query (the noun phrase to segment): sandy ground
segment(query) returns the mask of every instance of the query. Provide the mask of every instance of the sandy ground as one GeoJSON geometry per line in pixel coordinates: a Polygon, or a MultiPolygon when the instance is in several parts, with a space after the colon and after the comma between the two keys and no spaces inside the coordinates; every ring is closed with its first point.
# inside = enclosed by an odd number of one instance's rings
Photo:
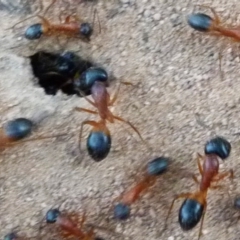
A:
{"type": "MultiPolygon", "coordinates": [[[[37,45],[23,38],[24,28],[38,21],[37,17],[27,21],[14,30],[5,30],[16,22],[34,14],[37,10],[37,3],[30,1],[1,0],[2,3],[13,2],[15,7],[4,8],[0,3],[0,75],[1,124],[16,117],[28,117],[41,122],[32,136],[69,133],[64,137],[42,141],[36,141],[18,145],[1,153],[0,184],[0,238],[16,227],[18,232],[29,238],[37,235],[40,223],[44,215],[49,208],[61,205],[61,209],[83,211],[88,215],[87,223],[93,223],[124,235],[119,236],[110,232],[96,230],[97,234],[107,239],[126,239],[143,240],[147,239],[188,240],[197,239],[199,225],[193,230],[185,233],[181,230],[177,221],[181,200],[177,203],[170,217],[167,230],[160,236],[169,205],[175,194],[188,191],[194,191],[197,187],[190,178],[191,173],[198,173],[195,158],[196,152],[203,153],[203,146],[210,137],[217,135],[225,136],[232,144],[232,155],[224,162],[223,169],[233,168],[235,172],[235,180],[230,186],[227,180],[223,183],[230,189],[231,200],[223,190],[210,191],[202,239],[235,240],[239,239],[240,229],[238,219],[240,213],[232,208],[232,202],[235,196],[239,194],[240,162],[239,134],[240,130],[239,116],[240,90],[239,60],[237,44],[194,32],[186,23],[186,15],[197,9],[190,0],[121,0],[100,1],[93,6],[97,8],[102,27],[101,34],[97,28],[90,45],[70,38],[64,50],[73,50],[104,67],[118,79],[110,85],[110,93],[114,92],[120,79],[131,82],[134,86],[122,87],[120,97],[112,110],[117,114],[134,123],[151,146],[153,151],[148,150],[131,130],[120,124],[110,125],[113,143],[112,149],[108,157],[100,163],[93,162],[86,153],[79,158],[77,142],[81,121],[97,117],[84,113],[73,112],[75,106],[91,108],[86,101],[75,96],[67,96],[59,92],[56,96],[45,95],[44,91],[36,84],[27,55],[35,53],[33,47],[37,45]],[[150,160],[159,155],[171,156],[171,164],[168,172],[160,177],[154,188],[133,206],[132,218],[124,222],[118,222],[112,218],[112,213],[109,209],[114,198],[136,181],[138,170],[150,160]],[[218,68],[218,56],[221,46],[223,50],[223,62],[224,80],[220,79],[218,68]]],[[[236,24],[240,22],[237,0],[200,1],[215,7],[224,21],[236,24]]],[[[65,11],[74,11],[85,20],[92,19],[91,4],[77,4],[72,0],[72,6],[65,11]]],[[[40,41],[36,50],[62,50],[54,37],[40,41]]],[[[54,21],[58,21],[59,7],[65,8],[63,3],[54,6],[46,16],[54,21]]],[[[56,228],[46,227],[44,239],[55,239],[50,234],[56,228]]],[[[90,128],[86,128],[85,138],[90,128]]],[[[202,8],[203,13],[209,11],[202,8]]]]}

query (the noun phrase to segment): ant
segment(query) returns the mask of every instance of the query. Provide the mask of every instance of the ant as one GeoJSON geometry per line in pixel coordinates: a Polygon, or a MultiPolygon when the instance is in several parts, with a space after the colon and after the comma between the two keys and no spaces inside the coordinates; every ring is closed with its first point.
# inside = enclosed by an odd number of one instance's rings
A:
{"type": "MultiPolygon", "coordinates": [[[[98,67],[91,67],[86,70],[87,71],[82,72],[80,76],[73,79],[73,85],[75,90],[79,92],[79,90],[83,92],[84,92],[85,95],[90,95],[91,91],[91,88],[96,81],[105,82],[107,85],[108,78],[108,74],[105,69],[98,67]]],[[[80,93],[81,95],[81,92],[80,93]]]]}
{"type": "MultiPolygon", "coordinates": [[[[37,23],[30,26],[26,29],[25,34],[25,38],[29,40],[35,40],[40,39],[43,35],[47,36],[60,35],[58,34],[73,37],[80,37],[81,39],[82,40],[86,42],[90,42],[94,27],[95,18],[97,13],[97,12],[96,8],[94,11],[93,24],[91,24],[87,22],[82,22],[81,24],[81,20],[76,16],[68,15],[65,19],[63,23],[53,23],[45,18],[44,16],[50,8],[53,4],[54,5],[57,0],[53,0],[52,2],[47,8],[42,16],[38,14],[36,15],[41,21],[41,23],[37,23]]],[[[32,16],[15,24],[12,28],[26,20],[33,17],[34,16],[32,16]]],[[[101,30],[100,25],[100,21],[99,23],[99,27],[101,30]]]]}
{"type": "Polygon", "coordinates": [[[198,31],[204,32],[208,32],[218,36],[222,36],[229,37],[235,40],[236,41],[240,41],[240,28],[238,27],[224,27],[221,23],[219,16],[213,8],[208,6],[204,6],[204,7],[209,8],[212,12],[214,16],[213,18],[205,14],[199,13],[193,14],[188,17],[188,24],[194,29],[198,31]]]}
{"type": "MultiPolygon", "coordinates": [[[[109,130],[106,125],[106,122],[114,123],[115,120],[128,124],[138,135],[143,142],[144,141],[141,135],[135,126],[131,122],[127,121],[120,117],[115,115],[110,111],[109,107],[113,105],[117,99],[119,91],[119,87],[111,100],[110,96],[107,90],[104,82],[96,81],[91,88],[91,92],[94,102],[86,97],[85,98],[89,103],[97,109],[97,111],[95,111],[83,108],[76,107],[75,110],[80,112],[84,111],[93,114],[98,114],[101,119],[100,121],[89,121],[89,120],[82,122],[81,127],[79,139],[79,147],[81,151],[81,142],[83,127],[85,125],[89,125],[93,127],[88,137],[87,142],[87,148],[88,152],[92,159],[98,162],[106,158],[110,150],[111,146],[111,135],[109,130]]],[[[123,84],[130,85],[130,83],[122,82],[123,84]]]]}
{"type": "Polygon", "coordinates": [[[219,158],[225,160],[230,155],[231,147],[230,143],[225,139],[221,137],[216,137],[207,142],[205,146],[205,156],[198,154],[197,161],[198,167],[201,177],[200,183],[195,175],[193,175],[193,179],[199,186],[199,190],[195,192],[191,193],[182,193],[178,195],[174,198],[170,207],[168,213],[165,223],[165,228],[172,209],[176,200],[180,198],[185,198],[185,199],[180,208],[179,213],[179,218],[178,218],[181,228],[185,231],[191,230],[193,228],[201,221],[198,239],[199,240],[202,234],[202,230],[204,218],[206,212],[207,204],[207,194],[209,189],[218,189],[222,187],[218,185],[213,185],[213,183],[216,183],[225,178],[228,177],[231,179],[233,178],[233,171],[231,170],[225,172],[219,173],[219,158]],[[201,164],[201,160],[204,162],[201,164]]]}
{"type": "Polygon", "coordinates": [[[114,200],[118,202],[114,207],[114,218],[121,220],[126,220],[130,215],[130,205],[140,198],[140,197],[144,192],[154,185],[157,179],[157,176],[166,171],[169,163],[168,159],[164,157],[160,157],[153,160],[148,163],[146,172],[144,175],[143,179],[136,184],[131,188],[125,192],[121,194],[118,198],[114,200]]]}
{"type": "Polygon", "coordinates": [[[22,239],[20,238],[19,237],[15,232],[10,232],[12,233],[8,233],[8,234],[4,236],[4,240],[13,240],[22,239]]]}
{"type": "Polygon", "coordinates": [[[36,140],[40,140],[54,137],[63,136],[67,134],[63,134],[52,136],[41,136],[34,138],[23,140],[21,139],[25,138],[31,134],[34,127],[34,123],[30,120],[25,118],[16,118],[16,119],[9,121],[8,121],[6,125],[0,129],[0,149],[3,149],[10,146],[14,145],[17,141],[22,140],[21,142],[24,142],[36,140]]]}
{"type": "MultiPolygon", "coordinates": [[[[81,219],[80,221],[79,228],[77,223],[70,217],[70,215],[63,214],[59,209],[55,208],[56,209],[51,209],[47,211],[45,218],[47,224],[55,224],[60,227],[60,229],[66,233],[66,236],[74,236],[80,238],[78,239],[87,240],[103,240],[102,238],[96,237],[94,232],[92,228],[90,231],[86,232],[83,231],[82,228],[86,220],[86,215],[84,214],[81,219]]],[[[72,214],[74,215],[71,217],[79,218],[76,214],[72,214]]]]}

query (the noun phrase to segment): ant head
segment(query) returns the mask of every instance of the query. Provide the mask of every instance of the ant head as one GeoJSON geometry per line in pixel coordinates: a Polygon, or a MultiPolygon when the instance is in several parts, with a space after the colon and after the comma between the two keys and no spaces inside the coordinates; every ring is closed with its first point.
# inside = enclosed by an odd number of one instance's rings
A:
{"type": "Polygon", "coordinates": [[[194,29],[198,31],[204,32],[208,31],[213,21],[213,19],[209,16],[205,14],[200,13],[196,13],[189,16],[187,22],[188,20],[188,24],[194,29]]]}
{"type": "Polygon", "coordinates": [[[49,223],[55,223],[60,215],[61,215],[61,212],[57,209],[50,209],[46,214],[46,222],[49,223]]]}
{"type": "Polygon", "coordinates": [[[4,130],[9,139],[10,138],[14,140],[19,140],[25,137],[29,134],[31,133],[33,127],[33,123],[31,120],[24,118],[18,118],[14,120],[8,122],[4,128],[4,130]]]}
{"type": "Polygon", "coordinates": [[[114,210],[114,218],[121,220],[125,220],[129,217],[130,213],[130,207],[128,205],[121,203],[117,203],[119,204],[115,205],[114,210]]]}
{"type": "Polygon", "coordinates": [[[88,39],[90,38],[93,32],[93,28],[92,28],[91,24],[86,22],[87,23],[82,23],[80,26],[80,33],[88,39]]]}
{"type": "Polygon", "coordinates": [[[13,240],[17,239],[17,237],[16,233],[12,232],[13,233],[10,233],[4,236],[4,240],[13,240]]]}
{"type": "Polygon", "coordinates": [[[231,149],[231,145],[227,140],[222,137],[216,137],[208,141],[205,145],[205,154],[215,154],[223,160],[230,156],[231,149]]]}
{"type": "Polygon", "coordinates": [[[157,158],[149,162],[147,166],[147,173],[150,175],[158,175],[166,171],[169,163],[169,159],[165,157],[160,157],[158,158],[157,158]]]}
{"type": "Polygon", "coordinates": [[[25,38],[30,39],[28,40],[33,40],[38,39],[42,36],[43,32],[42,24],[38,23],[36,24],[34,24],[27,28],[27,30],[25,32],[25,38]]]}
{"type": "Polygon", "coordinates": [[[75,79],[74,82],[74,86],[78,89],[85,92],[86,91],[90,91],[93,84],[97,81],[103,82],[107,82],[108,78],[108,75],[106,71],[102,68],[96,67],[91,67],[89,68],[81,74],[80,78],[75,79]]]}

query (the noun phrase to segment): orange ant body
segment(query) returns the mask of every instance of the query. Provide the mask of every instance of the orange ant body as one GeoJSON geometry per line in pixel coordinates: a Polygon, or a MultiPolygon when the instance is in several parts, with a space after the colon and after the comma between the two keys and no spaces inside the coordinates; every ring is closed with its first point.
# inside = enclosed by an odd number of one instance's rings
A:
{"type": "Polygon", "coordinates": [[[117,199],[114,200],[118,202],[118,204],[114,206],[114,214],[115,218],[120,220],[124,220],[128,218],[130,214],[130,205],[131,205],[141,197],[148,189],[154,185],[157,179],[158,175],[159,175],[164,172],[165,172],[168,166],[168,159],[164,157],[159,157],[149,162],[148,164],[146,173],[144,175],[143,179],[136,184],[131,188],[125,192],[120,195],[117,199]]]}
{"type": "Polygon", "coordinates": [[[47,19],[43,17],[38,15],[38,16],[42,21],[42,23],[40,23],[34,24],[27,28],[26,32],[25,33],[25,37],[30,40],[34,40],[38,39],[43,35],[47,36],[60,35],[64,35],[74,37],[82,37],[80,38],[88,43],[93,32],[93,30],[91,24],[87,23],[87,22],[79,24],[79,23],[75,17],[75,20],[71,20],[71,16],[67,16],[64,22],[64,23],[59,24],[55,24],[51,23],[47,19]]]}
{"type": "MultiPolygon", "coordinates": [[[[36,14],[36,18],[37,16],[41,21],[41,23],[37,23],[30,26],[26,29],[25,34],[25,38],[32,40],[41,39],[42,35],[47,36],[62,35],[72,37],[80,37],[80,39],[86,42],[90,42],[90,38],[93,33],[96,10],[94,10],[94,15],[93,24],[91,24],[87,22],[83,22],[75,16],[69,15],[66,17],[63,23],[53,23],[45,18],[44,16],[51,7],[57,0],[52,0],[52,2],[46,9],[43,15],[36,14]]],[[[20,23],[29,19],[33,17],[33,16],[30,17],[15,24],[12,28],[13,28],[20,23]]],[[[41,7],[39,13],[42,9],[42,5],[41,3],[41,7]]],[[[99,25],[100,30],[100,26],[100,22],[99,25]]]]}
{"type": "MultiPolygon", "coordinates": [[[[110,110],[109,107],[113,105],[117,99],[119,88],[111,100],[105,84],[104,82],[96,81],[91,88],[91,92],[94,102],[86,97],[85,98],[89,103],[97,109],[97,111],[93,111],[88,109],[76,107],[75,110],[78,111],[82,111],[87,112],[93,114],[98,114],[102,120],[98,121],[84,121],[81,125],[79,145],[81,150],[81,140],[82,136],[83,126],[88,124],[93,127],[93,128],[88,137],[87,142],[87,148],[90,156],[96,161],[100,161],[104,159],[108,154],[110,150],[111,146],[111,137],[110,132],[106,125],[107,122],[114,123],[116,120],[128,124],[138,135],[142,141],[144,141],[141,135],[135,126],[131,123],[118,116],[114,115],[110,110]]],[[[128,82],[124,84],[129,84],[128,82]]]]}
{"type": "Polygon", "coordinates": [[[199,13],[193,14],[188,17],[188,24],[194,29],[198,31],[211,33],[212,34],[219,36],[223,36],[231,38],[235,40],[236,41],[240,41],[240,27],[226,27],[222,25],[219,17],[215,10],[212,7],[204,6],[210,9],[215,17],[213,18],[205,14],[199,13]]]}
{"type": "Polygon", "coordinates": [[[199,190],[193,193],[183,193],[176,196],[173,200],[171,205],[166,219],[165,226],[166,228],[167,221],[176,200],[180,198],[185,198],[179,211],[179,222],[182,229],[186,231],[190,230],[198,224],[201,218],[201,223],[199,232],[198,239],[199,240],[201,236],[204,218],[206,212],[207,204],[207,194],[209,189],[217,189],[222,187],[212,183],[216,183],[223,179],[227,177],[233,178],[233,172],[232,170],[221,173],[219,173],[219,158],[223,159],[227,158],[230,154],[231,146],[225,139],[220,137],[216,137],[208,142],[205,146],[205,156],[201,156],[199,153],[197,159],[198,167],[201,177],[200,183],[194,174],[193,179],[199,186],[199,190]],[[203,162],[202,166],[200,160],[204,161],[203,162]]]}

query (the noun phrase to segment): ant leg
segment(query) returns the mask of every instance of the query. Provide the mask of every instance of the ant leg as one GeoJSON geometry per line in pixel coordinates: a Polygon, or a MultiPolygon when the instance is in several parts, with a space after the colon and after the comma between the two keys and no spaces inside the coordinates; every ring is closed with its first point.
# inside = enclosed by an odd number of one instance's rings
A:
{"type": "Polygon", "coordinates": [[[193,173],[192,178],[196,184],[199,184],[199,180],[198,180],[196,175],[194,174],[193,173]]]}
{"type": "Polygon", "coordinates": [[[234,176],[233,170],[232,169],[226,172],[221,173],[215,176],[212,181],[215,182],[217,182],[227,177],[232,180],[234,176]]]}
{"type": "Polygon", "coordinates": [[[80,90],[78,91],[81,95],[82,96],[83,96],[85,100],[93,106],[96,107],[96,104],[87,97],[85,93],[80,90]]]}
{"type": "Polygon", "coordinates": [[[202,166],[200,160],[204,159],[203,158],[203,156],[198,153],[197,156],[197,162],[199,171],[201,175],[203,175],[203,171],[202,166]]]}
{"type": "Polygon", "coordinates": [[[120,90],[120,86],[122,86],[120,84],[129,85],[131,85],[133,84],[129,82],[125,82],[121,81],[115,93],[114,93],[113,97],[110,101],[108,105],[111,106],[115,103],[118,97],[118,95],[120,90]]]}
{"type": "Polygon", "coordinates": [[[207,204],[205,201],[204,206],[202,217],[199,231],[198,240],[200,240],[200,238],[202,234],[202,229],[205,215],[207,206],[207,204]]]}
{"type": "Polygon", "coordinates": [[[189,193],[181,193],[183,194],[176,195],[172,201],[170,208],[169,208],[165,222],[164,229],[163,228],[162,233],[165,229],[166,231],[167,226],[167,222],[173,208],[174,204],[177,199],[183,198],[187,198],[191,196],[193,194],[189,193]]]}
{"type": "Polygon", "coordinates": [[[43,7],[41,0],[39,0],[40,4],[39,3],[40,7],[37,13],[36,14],[36,15],[32,16],[31,16],[20,21],[15,24],[11,27],[4,30],[14,29],[17,25],[30,19],[36,17],[37,14],[38,15],[41,11],[42,11],[43,7]]]}
{"type": "Polygon", "coordinates": [[[52,2],[45,10],[43,16],[45,16],[47,12],[48,12],[52,5],[54,5],[57,0],[52,0],[52,2]]]}
{"type": "MultiPolygon", "coordinates": [[[[94,9],[93,18],[93,28],[94,30],[96,16],[97,14],[97,18],[99,27],[99,34],[101,34],[101,23],[100,22],[98,13],[96,8],[94,9]]],[[[92,7],[93,9],[93,4],[92,7]]],[[[92,8],[91,11],[92,13],[92,8]]]]}
{"type": "Polygon", "coordinates": [[[146,143],[142,137],[140,133],[136,127],[130,122],[126,120],[123,119],[123,118],[113,115],[113,118],[117,120],[125,123],[129,125],[138,135],[143,142],[146,143]]]}
{"type": "Polygon", "coordinates": [[[93,114],[98,114],[98,112],[96,111],[91,110],[83,108],[77,107],[76,106],[74,110],[77,111],[82,112],[82,111],[93,114]]]}
{"type": "Polygon", "coordinates": [[[214,8],[211,7],[207,5],[203,5],[199,4],[201,5],[197,4],[196,6],[198,6],[210,9],[214,16],[214,20],[217,25],[219,25],[221,23],[220,18],[214,9],[214,8]]]}
{"type": "Polygon", "coordinates": [[[16,141],[12,141],[14,142],[9,143],[9,145],[13,145],[27,142],[32,141],[41,140],[55,138],[68,135],[67,133],[63,134],[59,134],[50,136],[40,136],[33,138],[22,140],[16,141]]]}
{"type": "Polygon", "coordinates": [[[51,24],[50,23],[47,19],[42,16],[38,15],[36,16],[42,20],[43,29],[45,29],[44,32],[47,32],[51,24]]]}

